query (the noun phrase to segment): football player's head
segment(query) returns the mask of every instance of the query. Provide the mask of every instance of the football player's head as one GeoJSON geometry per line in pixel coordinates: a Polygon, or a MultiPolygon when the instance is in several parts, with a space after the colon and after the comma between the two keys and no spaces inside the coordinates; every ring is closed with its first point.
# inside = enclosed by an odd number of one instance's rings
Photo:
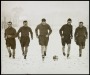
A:
{"type": "Polygon", "coordinates": [[[72,22],[73,21],[69,18],[67,21],[67,23],[69,26],[72,22]]]}
{"type": "Polygon", "coordinates": [[[12,22],[10,20],[8,23],[8,27],[12,27],[12,22]]]}
{"type": "Polygon", "coordinates": [[[79,26],[80,28],[83,27],[83,22],[79,22],[79,26]]]}
{"type": "Polygon", "coordinates": [[[46,23],[46,19],[44,17],[42,20],[42,24],[45,25],[46,23]]]}
{"type": "Polygon", "coordinates": [[[23,20],[23,25],[26,26],[27,26],[28,23],[26,19],[24,22],[23,20]]]}

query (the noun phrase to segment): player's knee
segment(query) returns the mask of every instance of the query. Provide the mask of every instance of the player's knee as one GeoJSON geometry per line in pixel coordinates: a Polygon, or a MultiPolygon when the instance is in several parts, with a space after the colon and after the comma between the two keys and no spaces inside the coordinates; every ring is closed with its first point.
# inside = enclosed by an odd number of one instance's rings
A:
{"type": "Polygon", "coordinates": [[[71,46],[69,45],[71,44],[68,44],[68,48],[69,50],[71,46]]]}
{"type": "Polygon", "coordinates": [[[12,50],[15,51],[15,49],[12,50]]]}
{"type": "Polygon", "coordinates": [[[82,49],[86,48],[84,47],[86,46],[82,46],[82,49]]]}
{"type": "Polygon", "coordinates": [[[79,46],[80,51],[82,48],[82,46],[79,46]]]}
{"type": "Polygon", "coordinates": [[[44,49],[45,46],[41,46],[41,49],[44,49]]]}
{"type": "Polygon", "coordinates": [[[10,50],[10,47],[7,47],[8,50],[10,50]]]}
{"type": "Polygon", "coordinates": [[[65,48],[64,44],[62,47],[63,48],[65,48]]]}

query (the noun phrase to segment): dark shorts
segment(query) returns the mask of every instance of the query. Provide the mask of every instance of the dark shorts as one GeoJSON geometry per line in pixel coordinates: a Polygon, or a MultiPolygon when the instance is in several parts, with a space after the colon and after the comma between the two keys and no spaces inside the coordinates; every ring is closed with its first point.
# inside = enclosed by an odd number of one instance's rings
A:
{"type": "Polygon", "coordinates": [[[85,46],[85,37],[77,37],[76,40],[76,44],[80,46],[85,46]]]}
{"type": "Polygon", "coordinates": [[[21,36],[20,43],[21,43],[21,47],[29,46],[30,40],[29,36],[21,36]]]}
{"type": "Polygon", "coordinates": [[[47,37],[44,35],[39,35],[39,45],[46,46],[48,45],[49,37],[47,37]]]}
{"type": "Polygon", "coordinates": [[[6,45],[7,47],[11,47],[11,49],[15,49],[16,47],[16,42],[15,38],[7,38],[6,41],[6,45]]]}
{"type": "Polygon", "coordinates": [[[61,41],[62,41],[62,45],[65,46],[65,44],[71,44],[71,40],[70,37],[65,37],[67,38],[62,38],[61,41]]]}

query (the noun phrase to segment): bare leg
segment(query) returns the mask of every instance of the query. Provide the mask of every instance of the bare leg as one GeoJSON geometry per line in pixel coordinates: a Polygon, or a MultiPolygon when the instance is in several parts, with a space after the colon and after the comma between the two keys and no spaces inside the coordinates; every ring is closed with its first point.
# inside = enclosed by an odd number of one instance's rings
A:
{"type": "Polygon", "coordinates": [[[43,61],[45,56],[44,55],[44,50],[45,46],[41,46],[41,49],[42,57],[43,61]]]}
{"type": "Polygon", "coordinates": [[[65,52],[65,46],[64,47],[63,45],[62,50],[64,57],[66,55],[65,52]]]}
{"type": "Polygon", "coordinates": [[[15,58],[15,49],[13,49],[13,58],[15,58]]]}
{"type": "Polygon", "coordinates": [[[27,54],[28,50],[28,46],[26,46],[25,49],[24,55],[24,59],[26,59],[27,54]]]}
{"type": "Polygon", "coordinates": [[[46,57],[47,47],[48,46],[45,46],[44,56],[45,55],[46,57]]]}
{"type": "Polygon", "coordinates": [[[70,49],[71,45],[69,43],[68,45],[67,56],[68,58],[70,54],[70,49]]]}
{"type": "Polygon", "coordinates": [[[41,46],[41,52],[43,56],[44,54],[44,46],[41,46]]]}
{"type": "Polygon", "coordinates": [[[9,53],[9,57],[11,57],[11,52],[10,47],[7,47],[8,53],[9,53]]]}
{"type": "Polygon", "coordinates": [[[86,46],[82,46],[82,49],[86,48],[84,47],[86,46]]]}
{"type": "Polygon", "coordinates": [[[79,46],[79,57],[83,56],[82,55],[82,46],[79,46]]]}
{"type": "Polygon", "coordinates": [[[24,47],[22,47],[22,55],[24,55],[24,47]]]}

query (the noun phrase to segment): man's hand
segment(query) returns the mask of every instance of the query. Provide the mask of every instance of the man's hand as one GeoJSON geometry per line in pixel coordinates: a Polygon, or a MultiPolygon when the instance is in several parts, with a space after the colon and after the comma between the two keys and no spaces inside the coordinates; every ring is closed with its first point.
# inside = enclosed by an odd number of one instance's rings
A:
{"type": "Polygon", "coordinates": [[[70,39],[74,38],[72,37],[71,35],[70,39]]]}
{"type": "Polygon", "coordinates": [[[7,35],[7,38],[11,38],[12,36],[11,35],[7,35]]]}
{"type": "Polygon", "coordinates": [[[88,36],[86,36],[86,39],[88,39],[88,36]]]}
{"type": "Polygon", "coordinates": [[[30,38],[33,40],[33,37],[30,38]]]}
{"type": "Polygon", "coordinates": [[[46,35],[46,37],[49,37],[49,35],[46,35]]]}
{"type": "Polygon", "coordinates": [[[21,37],[18,37],[19,40],[21,40],[21,37]]]}
{"type": "Polygon", "coordinates": [[[76,39],[73,40],[76,42],[76,39]]]}
{"type": "Polygon", "coordinates": [[[61,38],[64,38],[64,36],[61,36],[61,38]]]}
{"type": "Polygon", "coordinates": [[[76,39],[73,40],[76,42],[76,39]]]}
{"type": "Polygon", "coordinates": [[[7,38],[7,36],[5,36],[5,41],[7,38]]]}
{"type": "Polygon", "coordinates": [[[39,38],[39,36],[35,36],[38,38],[39,38]]]}

